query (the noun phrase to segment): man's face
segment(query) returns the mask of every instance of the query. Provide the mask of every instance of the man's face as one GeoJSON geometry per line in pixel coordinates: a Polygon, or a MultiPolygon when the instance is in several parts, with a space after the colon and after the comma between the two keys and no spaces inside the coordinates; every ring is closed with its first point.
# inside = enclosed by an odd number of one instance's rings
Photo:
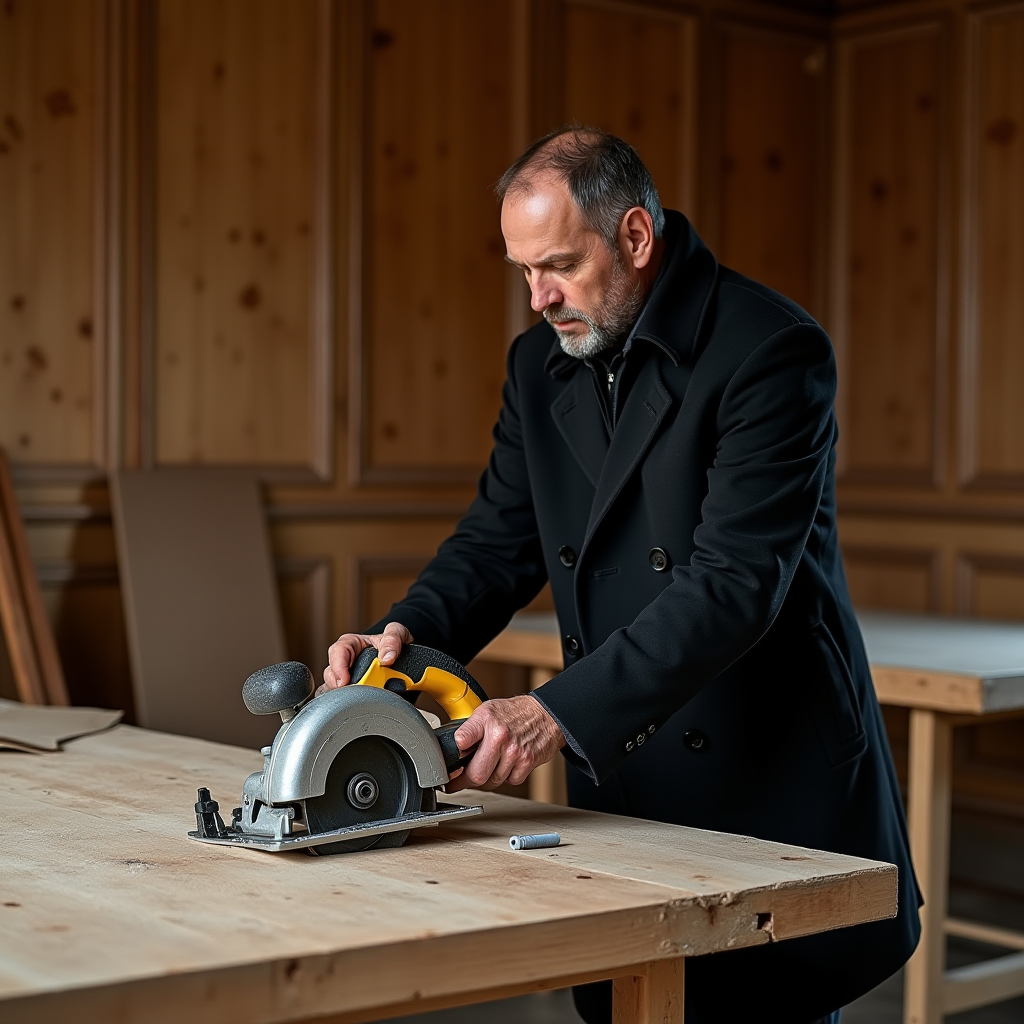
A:
{"type": "Polygon", "coordinates": [[[532,191],[507,197],[502,206],[501,223],[507,251],[506,260],[523,270],[531,290],[531,305],[555,328],[564,351],[577,358],[587,358],[616,345],[630,329],[644,300],[638,273],[632,272],[618,249],[610,250],[598,233],[585,224],[565,185],[547,174],[534,180],[532,191]]]}

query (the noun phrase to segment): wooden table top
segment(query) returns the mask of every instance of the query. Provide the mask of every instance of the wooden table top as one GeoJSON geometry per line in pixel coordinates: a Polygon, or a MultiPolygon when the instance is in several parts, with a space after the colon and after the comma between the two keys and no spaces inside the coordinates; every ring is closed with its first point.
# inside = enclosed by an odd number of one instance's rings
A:
{"type": "MultiPolygon", "coordinates": [[[[1024,624],[949,617],[866,611],[858,614],[878,698],[883,703],[942,711],[953,714],[979,715],[1024,710],[1024,624]]],[[[484,659],[562,669],[561,639],[554,613],[520,613],[497,639],[481,654],[484,659]]]]}
{"type": "Polygon", "coordinates": [[[457,825],[419,831],[404,848],[317,858],[300,853],[270,854],[199,844],[187,838],[197,786],[207,785],[227,809],[238,797],[244,777],[262,763],[256,752],[118,725],[108,732],[71,742],[63,752],[43,755],[0,754],[5,833],[0,874],[0,1017],[8,1024],[24,1021],[221,1022],[228,1016],[256,1024],[333,1013],[354,1021],[578,980],[624,973],[629,965],[767,942],[890,916],[896,912],[896,868],[891,865],[656,823],[542,805],[492,794],[459,794],[458,800],[483,802],[486,814],[457,825]],[[553,830],[564,837],[560,848],[514,853],[507,848],[510,834],[553,830]]]}

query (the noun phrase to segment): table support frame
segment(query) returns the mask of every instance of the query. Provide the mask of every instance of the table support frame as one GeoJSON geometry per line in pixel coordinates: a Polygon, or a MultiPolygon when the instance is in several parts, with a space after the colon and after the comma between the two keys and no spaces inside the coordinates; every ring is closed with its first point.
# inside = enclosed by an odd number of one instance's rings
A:
{"type": "Polygon", "coordinates": [[[684,958],[648,962],[643,973],[617,978],[613,984],[613,1024],[684,1024],[684,958]]]}
{"type": "Polygon", "coordinates": [[[684,995],[685,957],[677,957],[624,967],[613,973],[602,971],[567,977],[561,977],[444,997],[438,997],[366,1010],[304,1019],[297,1024],[368,1024],[376,1020],[419,1014],[471,1004],[479,1004],[605,980],[613,981],[613,1024],[684,1024],[684,995]]]}
{"type": "Polygon", "coordinates": [[[910,709],[908,773],[908,823],[913,861],[926,904],[921,911],[922,934],[919,946],[905,968],[904,1024],[941,1024],[947,1014],[997,1002],[1024,993],[1024,953],[1019,952],[951,970],[946,968],[946,935],[960,935],[1011,949],[1024,950],[1024,934],[948,918],[948,894],[952,791],[952,733],[955,725],[964,723],[963,717],[921,708],[910,709]]]}

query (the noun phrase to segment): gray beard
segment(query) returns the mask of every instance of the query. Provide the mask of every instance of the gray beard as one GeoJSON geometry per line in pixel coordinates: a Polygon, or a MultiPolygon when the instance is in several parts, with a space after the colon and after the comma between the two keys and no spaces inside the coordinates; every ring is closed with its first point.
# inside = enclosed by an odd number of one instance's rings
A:
{"type": "Polygon", "coordinates": [[[583,361],[605,351],[617,347],[632,327],[644,303],[644,297],[640,282],[632,282],[618,254],[607,293],[592,317],[581,310],[565,307],[553,312],[545,310],[543,316],[551,324],[573,320],[581,321],[587,325],[589,331],[581,337],[556,330],[562,350],[568,355],[583,361]]]}

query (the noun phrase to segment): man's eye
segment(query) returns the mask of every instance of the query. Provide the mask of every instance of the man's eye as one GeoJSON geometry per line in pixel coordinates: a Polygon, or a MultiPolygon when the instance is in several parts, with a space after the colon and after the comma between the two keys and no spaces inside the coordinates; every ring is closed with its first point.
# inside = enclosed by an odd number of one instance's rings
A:
{"type": "Polygon", "coordinates": [[[559,272],[565,274],[571,273],[577,268],[577,264],[573,263],[560,266],[555,268],[559,272]]]}

